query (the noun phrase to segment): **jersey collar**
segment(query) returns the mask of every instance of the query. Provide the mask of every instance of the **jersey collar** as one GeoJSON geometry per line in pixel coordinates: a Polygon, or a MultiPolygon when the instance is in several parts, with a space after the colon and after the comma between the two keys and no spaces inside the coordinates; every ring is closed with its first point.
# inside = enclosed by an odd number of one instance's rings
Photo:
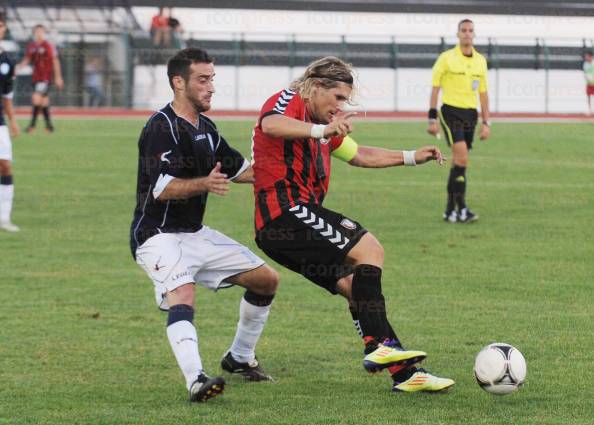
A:
{"type": "Polygon", "coordinates": [[[465,56],[461,50],[461,48],[459,44],[457,44],[455,49],[457,54],[460,56],[467,58],[470,58],[475,57],[475,56],[477,52],[473,46],[472,49],[472,56],[465,56]]]}

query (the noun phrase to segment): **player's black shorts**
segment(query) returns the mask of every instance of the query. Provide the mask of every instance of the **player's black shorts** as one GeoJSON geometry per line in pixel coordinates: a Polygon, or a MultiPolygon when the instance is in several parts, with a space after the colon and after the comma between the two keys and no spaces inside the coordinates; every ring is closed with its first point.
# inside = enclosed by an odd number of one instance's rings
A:
{"type": "Polygon", "coordinates": [[[269,223],[262,229],[256,232],[256,243],[267,255],[278,263],[303,276],[332,293],[336,295],[336,284],[337,280],[352,273],[353,267],[345,263],[345,256],[367,231],[358,222],[349,219],[343,215],[317,205],[297,205],[269,223]]]}
{"type": "Polygon", "coordinates": [[[476,109],[467,109],[454,107],[446,104],[443,104],[441,108],[439,117],[441,126],[447,142],[449,146],[458,141],[465,141],[469,149],[472,149],[472,145],[476,124],[477,126],[478,113],[476,109]]]}
{"type": "Polygon", "coordinates": [[[48,96],[51,84],[49,81],[37,81],[32,83],[33,88],[33,92],[41,94],[42,97],[48,96]]]}

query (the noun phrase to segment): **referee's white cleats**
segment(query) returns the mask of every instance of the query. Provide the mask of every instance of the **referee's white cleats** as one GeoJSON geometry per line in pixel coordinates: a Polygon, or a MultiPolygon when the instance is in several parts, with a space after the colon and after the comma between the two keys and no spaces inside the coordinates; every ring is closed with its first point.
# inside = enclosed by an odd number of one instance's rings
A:
{"type": "Polygon", "coordinates": [[[458,220],[458,215],[456,211],[454,210],[449,212],[444,212],[443,217],[443,218],[445,222],[456,223],[458,220]]]}
{"type": "Polygon", "coordinates": [[[0,222],[0,229],[1,229],[8,232],[19,232],[20,230],[20,228],[14,224],[8,221],[9,222],[0,222]]]}
{"type": "Polygon", "coordinates": [[[477,221],[479,217],[478,214],[471,212],[468,208],[464,208],[460,210],[458,221],[462,223],[471,223],[477,221]]]}

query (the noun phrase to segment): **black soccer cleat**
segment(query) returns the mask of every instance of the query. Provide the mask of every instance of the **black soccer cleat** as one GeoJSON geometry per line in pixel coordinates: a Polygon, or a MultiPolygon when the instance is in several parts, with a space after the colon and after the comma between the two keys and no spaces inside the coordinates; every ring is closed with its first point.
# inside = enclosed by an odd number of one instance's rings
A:
{"type": "Polygon", "coordinates": [[[46,126],[46,131],[47,133],[51,133],[55,132],[55,128],[51,124],[46,126]]]}
{"type": "Polygon", "coordinates": [[[192,384],[189,391],[189,396],[190,402],[205,402],[209,399],[221,394],[224,390],[225,384],[225,380],[221,377],[210,377],[202,372],[192,384]]]}
{"type": "Polygon", "coordinates": [[[479,217],[478,214],[471,212],[468,208],[464,208],[460,210],[458,217],[458,221],[462,223],[471,223],[477,221],[479,217]]]}
{"type": "Polygon", "coordinates": [[[273,381],[273,379],[270,375],[266,374],[260,366],[257,359],[251,362],[242,363],[235,360],[232,356],[231,352],[229,352],[221,359],[221,366],[223,370],[229,373],[242,375],[246,380],[255,382],[260,381],[273,381]]]}

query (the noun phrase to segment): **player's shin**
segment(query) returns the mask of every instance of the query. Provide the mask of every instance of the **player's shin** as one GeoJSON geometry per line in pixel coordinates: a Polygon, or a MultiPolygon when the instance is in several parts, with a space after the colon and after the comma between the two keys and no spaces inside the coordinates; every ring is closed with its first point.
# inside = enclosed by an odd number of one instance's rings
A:
{"type": "Polygon", "coordinates": [[[14,189],[13,180],[12,176],[0,176],[0,223],[9,223],[11,216],[13,200],[14,189]]]}
{"type": "Polygon", "coordinates": [[[31,128],[35,128],[37,120],[37,117],[39,113],[41,110],[41,106],[35,105],[33,105],[32,110],[31,121],[29,127],[31,128]]]}
{"type": "Polygon", "coordinates": [[[167,335],[171,346],[179,366],[185,378],[188,390],[202,371],[202,364],[199,352],[197,332],[193,324],[194,310],[191,306],[183,304],[179,304],[171,307],[169,311],[167,326],[167,335]]]}
{"type": "Polygon", "coordinates": [[[43,107],[42,110],[47,128],[53,128],[50,115],[50,109],[49,105],[43,107]]]}
{"type": "Polygon", "coordinates": [[[363,338],[367,346],[372,349],[388,337],[388,326],[386,314],[385,301],[381,291],[381,269],[372,265],[364,264],[356,267],[354,273],[352,287],[352,299],[350,309],[358,315],[359,322],[363,338]]]}
{"type": "MultiPolygon", "coordinates": [[[[355,329],[358,335],[363,338],[364,337],[360,322],[359,314],[355,305],[355,303],[351,302],[349,304],[349,308],[355,329]]],[[[394,330],[388,320],[386,318],[387,334],[387,338],[390,344],[395,347],[403,349],[404,348],[394,330]]],[[[382,296],[382,300],[384,300],[383,295],[382,296]]]]}
{"type": "Polygon", "coordinates": [[[466,167],[454,166],[452,169],[454,179],[453,186],[454,198],[459,210],[466,208],[465,198],[466,186],[466,174],[465,176],[466,167]]]}
{"type": "Polygon", "coordinates": [[[244,363],[249,363],[255,360],[255,347],[261,335],[270,312],[270,310],[274,295],[260,295],[247,290],[242,298],[240,302],[240,316],[238,321],[236,334],[230,350],[232,356],[236,361],[244,363]]]}
{"type": "Polygon", "coordinates": [[[448,197],[447,199],[446,214],[449,214],[456,209],[455,201],[454,190],[454,185],[455,175],[454,168],[450,168],[450,174],[448,180],[447,189],[448,197]]]}

